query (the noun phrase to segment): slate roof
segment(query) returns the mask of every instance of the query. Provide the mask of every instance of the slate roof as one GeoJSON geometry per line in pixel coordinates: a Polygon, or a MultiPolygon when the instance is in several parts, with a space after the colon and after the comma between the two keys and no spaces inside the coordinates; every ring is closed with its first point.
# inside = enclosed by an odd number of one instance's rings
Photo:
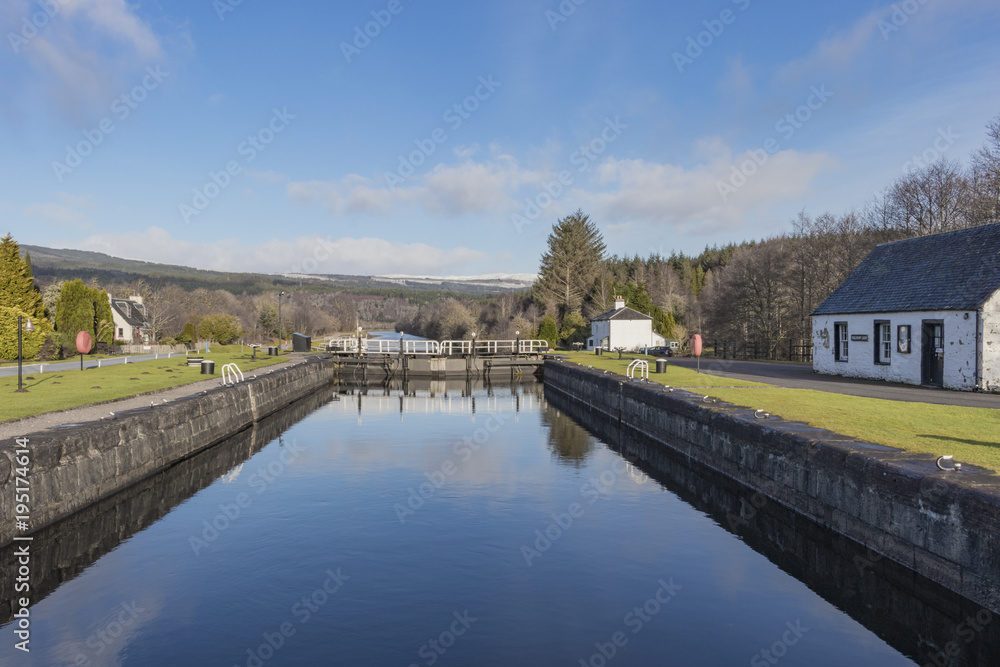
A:
{"type": "Polygon", "coordinates": [[[148,327],[144,307],[141,305],[126,299],[111,298],[111,305],[115,312],[128,324],[133,327],[148,327]]]}
{"type": "Polygon", "coordinates": [[[618,320],[622,321],[635,320],[652,320],[653,318],[640,312],[628,307],[624,307],[619,309],[612,309],[601,314],[592,319],[592,321],[605,321],[618,320]]]}
{"type": "Polygon", "coordinates": [[[878,245],[832,294],[814,311],[813,315],[932,311],[970,311],[980,309],[1000,288],[1000,222],[972,228],[878,245]]]}

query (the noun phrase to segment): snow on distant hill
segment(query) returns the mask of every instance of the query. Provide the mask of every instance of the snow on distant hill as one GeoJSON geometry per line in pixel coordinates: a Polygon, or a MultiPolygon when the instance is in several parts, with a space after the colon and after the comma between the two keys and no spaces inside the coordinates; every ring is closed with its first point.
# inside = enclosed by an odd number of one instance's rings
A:
{"type": "Polygon", "coordinates": [[[455,284],[478,285],[507,289],[522,289],[530,287],[539,277],[535,274],[524,273],[518,274],[504,274],[499,273],[470,276],[412,276],[396,274],[372,276],[373,280],[403,284],[455,284]]]}

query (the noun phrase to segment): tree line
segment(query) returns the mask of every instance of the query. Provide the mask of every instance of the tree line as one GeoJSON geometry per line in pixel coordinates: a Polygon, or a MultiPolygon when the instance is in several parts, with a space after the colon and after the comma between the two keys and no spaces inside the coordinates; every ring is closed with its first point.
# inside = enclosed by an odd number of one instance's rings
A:
{"type": "Polygon", "coordinates": [[[796,355],[799,348],[812,344],[811,312],[853,271],[873,248],[881,243],[986,224],[1000,220],[1000,119],[999,115],[987,125],[986,141],[966,165],[942,158],[928,164],[911,164],[909,169],[869,201],[845,213],[799,214],[788,232],[769,238],[714,246],[693,257],[682,254],[621,257],[605,255],[605,243],[595,223],[581,210],[555,222],[540,262],[539,280],[530,291],[499,296],[482,303],[458,299],[422,306],[414,318],[398,323],[400,328],[433,338],[462,338],[474,331],[486,336],[512,338],[516,330],[567,347],[589,336],[589,319],[611,308],[616,294],[626,297],[626,305],[654,317],[654,329],[663,336],[684,341],[693,333],[724,341],[737,348],[753,347],[758,356],[782,360],[796,355]]]}

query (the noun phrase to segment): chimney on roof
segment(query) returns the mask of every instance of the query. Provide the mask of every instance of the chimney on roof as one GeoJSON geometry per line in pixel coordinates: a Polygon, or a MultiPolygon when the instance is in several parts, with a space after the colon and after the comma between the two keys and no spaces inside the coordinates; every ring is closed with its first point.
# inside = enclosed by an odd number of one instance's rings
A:
{"type": "Polygon", "coordinates": [[[138,304],[143,304],[143,299],[140,295],[133,294],[130,298],[131,301],[138,304]]]}
{"type": "Polygon", "coordinates": [[[625,301],[623,297],[619,295],[616,295],[614,303],[615,310],[619,310],[625,307],[625,301]]]}

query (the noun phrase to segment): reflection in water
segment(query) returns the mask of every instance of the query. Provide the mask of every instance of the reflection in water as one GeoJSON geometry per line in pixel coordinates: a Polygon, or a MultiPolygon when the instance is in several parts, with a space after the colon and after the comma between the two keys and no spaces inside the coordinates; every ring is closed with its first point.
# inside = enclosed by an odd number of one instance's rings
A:
{"type": "Polygon", "coordinates": [[[542,421],[548,428],[547,444],[554,454],[564,461],[576,467],[581,466],[597,444],[596,439],[565,414],[550,405],[546,405],[541,414],[542,421]]]}
{"type": "MultiPolygon", "coordinates": [[[[92,563],[132,536],[156,522],[176,506],[221,477],[235,479],[242,463],[331,398],[331,392],[327,390],[313,393],[230,438],[122,491],[36,533],[31,544],[32,600],[36,604],[61,585],[77,576],[92,563]]],[[[17,543],[0,550],[0,623],[13,619],[13,607],[16,560],[13,554],[17,543]]]]}
{"type": "Polygon", "coordinates": [[[554,391],[544,392],[550,412],[560,407],[620,454],[632,460],[668,490],[713,518],[718,525],[739,536],[750,546],[895,647],[921,664],[964,666],[1000,664],[1000,621],[972,602],[859,545],[820,526],[724,476],[672,452],[636,432],[623,432],[614,421],[603,419],[554,391]]]}
{"type": "MultiPolygon", "coordinates": [[[[812,630],[782,665],[905,664],[905,658],[821,598],[826,598],[910,655],[924,656],[947,644],[949,633],[927,624],[952,625],[965,611],[960,601],[906,579],[906,572],[877,561],[857,568],[857,549],[749,495],[745,490],[611,431],[594,431],[612,450],[572,421],[573,406],[546,403],[536,383],[508,386],[425,381],[404,386],[332,386],[231,439],[37,535],[33,654],[11,664],[264,665],[475,664],[744,665],[798,619],[812,630]],[[446,637],[447,652],[431,648],[456,619],[468,619],[460,637],[446,637]],[[619,630],[628,634],[611,661],[599,652],[619,630]],[[101,638],[126,611],[127,631],[105,644],[101,638]],[[655,610],[636,629],[636,605],[655,610]],[[676,583],[662,609],[654,596],[676,583]],[[237,520],[234,504],[247,494],[237,520]],[[275,635],[287,623],[294,634],[275,635]],[[805,581],[819,597],[786,573],[805,581]]],[[[963,664],[989,664],[992,629],[962,647],[963,664]]],[[[13,655],[11,646],[0,644],[0,664],[13,655]]]]}

